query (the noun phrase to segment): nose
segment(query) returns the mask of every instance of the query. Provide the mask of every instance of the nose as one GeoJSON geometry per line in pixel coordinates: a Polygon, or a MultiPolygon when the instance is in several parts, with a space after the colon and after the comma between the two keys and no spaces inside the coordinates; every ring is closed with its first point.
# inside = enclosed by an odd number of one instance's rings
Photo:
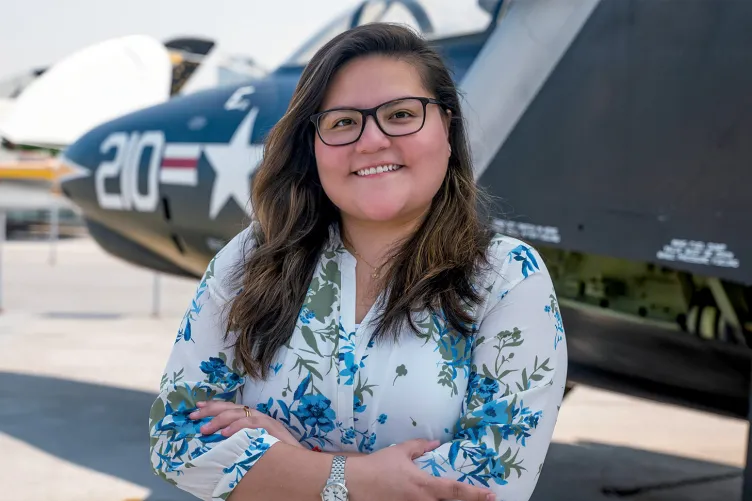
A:
{"type": "Polygon", "coordinates": [[[368,153],[378,151],[389,147],[391,143],[390,137],[384,134],[372,116],[366,118],[365,126],[362,134],[357,143],[357,151],[360,153],[368,153]]]}

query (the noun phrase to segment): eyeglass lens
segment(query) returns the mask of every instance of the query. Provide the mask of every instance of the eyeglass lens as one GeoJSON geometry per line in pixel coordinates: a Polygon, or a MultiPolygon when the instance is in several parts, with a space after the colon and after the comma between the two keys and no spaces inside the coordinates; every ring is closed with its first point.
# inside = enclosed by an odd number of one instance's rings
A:
{"type": "MultiPolygon", "coordinates": [[[[423,104],[419,99],[408,98],[387,103],[378,108],[376,114],[378,122],[382,129],[387,135],[396,136],[411,134],[417,132],[423,125],[425,109],[423,104]]],[[[334,110],[325,113],[318,118],[318,129],[322,140],[329,145],[341,145],[355,141],[361,133],[363,116],[358,110],[334,110]]]]}

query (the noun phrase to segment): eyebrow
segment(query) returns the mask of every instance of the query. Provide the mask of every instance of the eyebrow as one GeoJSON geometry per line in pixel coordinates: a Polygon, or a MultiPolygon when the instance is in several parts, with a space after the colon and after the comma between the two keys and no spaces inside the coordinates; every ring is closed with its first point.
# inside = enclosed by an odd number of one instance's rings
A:
{"type": "Polygon", "coordinates": [[[337,107],[326,108],[316,112],[317,113],[321,113],[329,111],[348,110],[360,110],[376,108],[384,104],[389,103],[395,101],[403,100],[418,97],[428,97],[432,99],[437,99],[428,95],[424,96],[412,95],[402,95],[404,96],[389,99],[375,106],[366,108],[361,108],[356,106],[348,105],[337,106],[337,107]]]}

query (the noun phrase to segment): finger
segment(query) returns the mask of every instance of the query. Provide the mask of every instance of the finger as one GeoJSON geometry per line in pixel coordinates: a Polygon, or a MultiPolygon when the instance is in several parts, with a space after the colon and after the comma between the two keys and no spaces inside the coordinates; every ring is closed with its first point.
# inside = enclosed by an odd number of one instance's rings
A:
{"type": "Polygon", "coordinates": [[[493,501],[495,498],[493,492],[488,489],[475,486],[465,483],[448,479],[434,477],[429,484],[429,488],[432,494],[441,499],[449,499],[461,501],[493,501]]]}
{"type": "Polygon", "coordinates": [[[413,460],[421,456],[426,452],[434,449],[439,445],[439,441],[430,441],[423,439],[413,439],[405,442],[401,445],[413,460]]]}
{"type": "Polygon", "coordinates": [[[414,459],[421,456],[426,446],[426,441],[422,439],[413,439],[400,444],[400,448],[404,449],[408,453],[410,458],[414,459]]]}
{"type": "Polygon", "coordinates": [[[199,402],[197,404],[202,404],[197,411],[192,412],[189,416],[190,419],[196,420],[211,416],[215,416],[224,411],[236,408],[238,408],[239,405],[231,402],[215,400],[217,401],[199,402]]]}
{"type": "MultiPolygon", "coordinates": [[[[225,436],[231,436],[243,429],[250,428],[265,428],[255,423],[253,418],[245,418],[238,419],[222,429],[221,434],[225,436]]],[[[271,433],[267,428],[267,432],[271,433]]]]}
{"type": "Polygon", "coordinates": [[[433,440],[431,441],[427,441],[427,442],[424,447],[423,452],[424,453],[429,452],[438,448],[441,444],[442,443],[438,440],[433,440]]]}
{"type": "MultiPolygon", "coordinates": [[[[222,436],[231,436],[244,429],[263,429],[269,434],[280,440],[285,441],[285,438],[281,432],[284,430],[289,436],[289,432],[276,421],[263,415],[255,414],[250,418],[246,417],[236,420],[221,430],[222,436]]],[[[292,445],[300,445],[296,439],[291,442],[292,445]]]]}
{"type": "Polygon", "coordinates": [[[214,417],[207,423],[200,427],[202,434],[212,434],[221,429],[224,428],[236,420],[246,418],[245,410],[242,408],[236,408],[224,411],[214,417]]]}

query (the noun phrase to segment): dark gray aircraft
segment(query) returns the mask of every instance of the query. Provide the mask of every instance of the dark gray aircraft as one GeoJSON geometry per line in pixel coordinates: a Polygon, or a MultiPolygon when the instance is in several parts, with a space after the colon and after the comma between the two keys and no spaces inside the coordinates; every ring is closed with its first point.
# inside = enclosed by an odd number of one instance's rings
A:
{"type": "MultiPolygon", "coordinates": [[[[64,152],[64,160],[85,174],[62,183],[62,191],[82,209],[93,237],[109,252],[138,265],[177,275],[199,277],[212,255],[243,227],[248,218],[249,182],[261,157],[264,135],[283,113],[307,59],[330,37],[352,26],[376,20],[406,20],[419,27],[446,57],[463,92],[479,183],[500,200],[495,216],[500,230],[528,241],[541,250],[556,281],[568,336],[571,381],[739,417],[752,417],[749,394],[752,371],[752,207],[749,196],[752,177],[752,7],[750,0],[514,0],[480,2],[464,9],[477,25],[447,33],[427,6],[415,1],[367,2],[333,22],[266,78],[177,98],[96,127],[64,152]]],[[[747,474],[746,500],[752,500],[752,474],[747,474]]]]}

